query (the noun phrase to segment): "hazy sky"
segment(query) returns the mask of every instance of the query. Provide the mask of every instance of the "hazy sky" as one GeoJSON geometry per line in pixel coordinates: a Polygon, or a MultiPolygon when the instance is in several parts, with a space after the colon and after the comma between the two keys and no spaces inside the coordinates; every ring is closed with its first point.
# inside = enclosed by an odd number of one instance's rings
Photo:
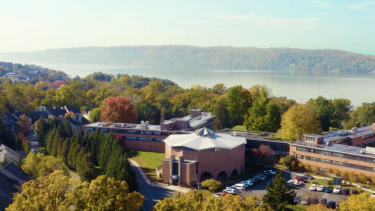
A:
{"type": "Polygon", "coordinates": [[[137,0],[128,1],[122,0],[31,0],[0,0],[0,52],[30,51],[54,48],[63,48],[87,46],[151,45],[231,46],[242,47],[248,46],[263,47],[285,47],[318,49],[325,48],[346,50],[359,53],[375,55],[375,1],[358,0],[352,1],[347,0],[327,1],[301,0],[264,0],[254,1],[184,0],[159,1],[151,0],[147,1],[137,0]]]}

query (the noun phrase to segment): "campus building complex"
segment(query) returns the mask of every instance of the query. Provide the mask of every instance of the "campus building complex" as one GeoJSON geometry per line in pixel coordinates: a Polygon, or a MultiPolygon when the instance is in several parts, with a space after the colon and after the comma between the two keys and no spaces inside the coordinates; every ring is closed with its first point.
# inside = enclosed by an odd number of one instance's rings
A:
{"type": "Polygon", "coordinates": [[[229,178],[231,176],[235,176],[244,171],[245,157],[245,148],[246,140],[244,138],[222,133],[216,133],[212,130],[207,128],[201,128],[190,134],[180,135],[172,135],[164,140],[165,146],[165,158],[162,163],[162,181],[169,182],[176,184],[184,184],[188,185],[196,183],[196,179],[203,180],[208,178],[221,179],[229,178]]]}
{"type": "Polygon", "coordinates": [[[329,167],[341,171],[354,171],[357,173],[363,173],[369,176],[375,175],[375,148],[366,146],[375,143],[375,123],[371,126],[368,126],[345,131],[336,131],[324,134],[314,135],[316,134],[305,134],[302,140],[298,140],[290,144],[290,154],[295,155],[300,162],[305,163],[319,167],[319,171],[326,172],[329,167]]]}
{"type": "Polygon", "coordinates": [[[99,122],[88,124],[83,126],[83,130],[85,133],[89,132],[93,132],[97,129],[105,133],[111,132],[118,137],[126,149],[132,150],[164,152],[165,148],[164,139],[171,135],[191,133],[195,130],[204,127],[211,128],[214,118],[211,112],[201,112],[201,110],[195,109],[191,109],[188,115],[180,118],[176,118],[169,120],[165,120],[162,118],[159,125],[150,125],[148,121],[143,121],[139,124],[121,123],[99,122]]]}

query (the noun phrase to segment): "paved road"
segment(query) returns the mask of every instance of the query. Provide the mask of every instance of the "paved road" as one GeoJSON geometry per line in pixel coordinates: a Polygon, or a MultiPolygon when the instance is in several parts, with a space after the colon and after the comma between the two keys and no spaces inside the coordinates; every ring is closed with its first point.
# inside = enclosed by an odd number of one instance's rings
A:
{"type": "Polygon", "coordinates": [[[140,174],[138,170],[138,169],[133,167],[136,173],[138,182],[139,182],[139,193],[145,196],[143,207],[145,211],[150,211],[152,207],[156,204],[158,199],[161,198],[169,197],[173,197],[176,192],[174,191],[157,187],[150,186],[148,185],[140,174]]]}
{"type": "MultiPolygon", "coordinates": [[[[345,196],[337,194],[321,192],[314,191],[310,191],[309,189],[309,185],[302,187],[297,187],[297,189],[293,189],[297,192],[297,196],[302,196],[309,193],[313,194],[317,194],[320,196],[317,198],[326,198],[328,202],[329,201],[334,201],[338,202],[341,201],[346,200],[347,196],[345,196]]],[[[267,186],[268,182],[272,183],[272,178],[274,178],[274,176],[270,177],[269,176],[266,180],[256,183],[245,191],[242,191],[241,196],[257,196],[261,197],[266,194],[266,190],[265,189],[267,186]]],[[[295,174],[293,173],[287,172],[283,172],[283,176],[287,182],[289,180],[293,177],[294,179],[295,174]]]]}
{"type": "Polygon", "coordinates": [[[30,142],[30,143],[32,150],[37,151],[39,151],[39,148],[38,141],[34,132],[32,131],[30,131],[29,136],[28,135],[30,142]]]}

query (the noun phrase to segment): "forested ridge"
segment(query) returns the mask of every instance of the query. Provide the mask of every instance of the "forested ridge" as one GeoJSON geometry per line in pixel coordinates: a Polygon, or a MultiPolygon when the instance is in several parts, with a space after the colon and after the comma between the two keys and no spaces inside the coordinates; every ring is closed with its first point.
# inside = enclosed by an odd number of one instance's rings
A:
{"type": "Polygon", "coordinates": [[[358,54],[339,50],[327,49],[314,50],[285,48],[265,48],[245,47],[241,48],[233,47],[206,47],[184,46],[170,46],[132,46],[110,47],[89,47],[58,49],[53,49],[41,51],[18,53],[0,53],[0,60],[17,60],[41,62],[50,62],[73,63],[96,64],[130,65],[137,66],[177,66],[207,68],[222,68],[235,69],[239,68],[248,69],[291,69],[307,71],[313,70],[320,71],[351,71],[362,72],[375,70],[375,56],[358,54]]]}

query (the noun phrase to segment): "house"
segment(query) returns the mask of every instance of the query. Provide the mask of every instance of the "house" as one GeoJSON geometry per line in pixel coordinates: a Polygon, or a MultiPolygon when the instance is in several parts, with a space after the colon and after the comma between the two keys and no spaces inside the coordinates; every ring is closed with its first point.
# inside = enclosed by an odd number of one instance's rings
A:
{"type": "Polygon", "coordinates": [[[30,176],[23,171],[14,164],[12,163],[7,164],[7,165],[0,169],[0,211],[4,210],[12,202],[13,194],[21,192],[22,188],[22,185],[26,182],[34,178],[30,176]]]}
{"type": "Polygon", "coordinates": [[[0,147],[0,163],[7,159],[9,163],[13,163],[13,162],[17,163],[19,159],[20,156],[21,155],[16,152],[3,144],[1,144],[0,147]]]}
{"type": "MultiPolygon", "coordinates": [[[[10,114],[5,114],[2,119],[3,123],[6,127],[8,129],[13,133],[14,131],[15,133],[15,126],[19,120],[20,116],[23,115],[23,114],[17,111],[10,114]]],[[[32,120],[29,116],[30,131],[33,130],[32,120]]]]}

